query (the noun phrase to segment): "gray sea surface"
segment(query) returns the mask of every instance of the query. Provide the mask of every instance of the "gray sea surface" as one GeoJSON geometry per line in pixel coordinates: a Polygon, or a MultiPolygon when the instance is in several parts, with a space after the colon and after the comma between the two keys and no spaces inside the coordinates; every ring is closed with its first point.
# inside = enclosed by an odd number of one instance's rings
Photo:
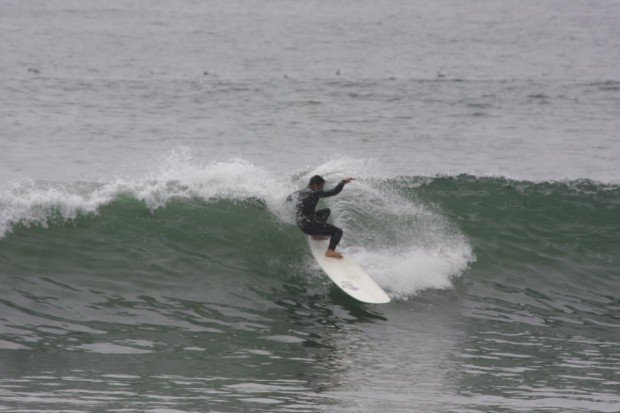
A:
{"type": "Polygon", "coordinates": [[[0,123],[0,176],[9,179],[33,178],[106,180],[116,176],[139,176],[179,147],[189,148],[200,160],[218,160],[236,157],[287,172],[335,158],[375,159],[392,174],[419,175],[471,173],[542,181],[553,179],[591,179],[605,182],[618,180],[620,152],[619,114],[620,4],[615,1],[301,1],[117,1],[101,3],[74,1],[4,1],[0,5],[0,123]]]}

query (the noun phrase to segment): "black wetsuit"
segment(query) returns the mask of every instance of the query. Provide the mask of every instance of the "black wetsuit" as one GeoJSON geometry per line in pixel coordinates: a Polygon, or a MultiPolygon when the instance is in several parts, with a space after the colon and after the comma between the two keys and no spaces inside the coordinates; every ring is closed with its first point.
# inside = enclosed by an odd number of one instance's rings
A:
{"type": "Polygon", "coordinates": [[[316,235],[331,236],[329,249],[334,250],[338,244],[344,232],[339,228],[326,222],[330,214],[329,207],[315,212],[315,210],[320,198],[330,197],[339,194],[342,190],[344,186],[344,182],[340,182],[337,186],[332,189],[327,191],[321,190],[313,190],[309,188],[303,190],[299,192],[296,207],[297,211],[296,216],[296,220],[299,227],[303,232],[309,235],[316,235]]]}

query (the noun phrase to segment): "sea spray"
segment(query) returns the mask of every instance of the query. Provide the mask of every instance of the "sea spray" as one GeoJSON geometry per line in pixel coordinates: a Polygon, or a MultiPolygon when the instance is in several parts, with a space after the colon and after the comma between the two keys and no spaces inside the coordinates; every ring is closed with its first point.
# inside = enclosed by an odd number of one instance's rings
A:
{"type": "Polygon", "coordinates": [[[345,230],[342,247],[366,269],[381,286],[388,290],[393,298],[405,298],[410,297],[425,289],[442,289],[451,287],[453,278],[460,276],[475,258],[473,250],[467,239],[452,222],[445,217],[438,208],[432,208],[418,200],[408,199],[402,196],[382,179],[361,179],[348,186],[346,191],[336,197],[330,198],[328,202],[334,213],[334,222],[345,230]]]}

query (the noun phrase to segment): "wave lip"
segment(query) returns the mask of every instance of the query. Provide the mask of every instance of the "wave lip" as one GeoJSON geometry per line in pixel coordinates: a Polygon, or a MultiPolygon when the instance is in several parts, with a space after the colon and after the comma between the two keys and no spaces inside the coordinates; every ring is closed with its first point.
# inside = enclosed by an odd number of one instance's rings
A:
{"type": "Polygon", "coordinates": [[[142,202],[151,210],[164,207],[173,199],[200,199],[204,200],[221,199],[243,200],[253,198],[260,199],[265,202],[277,213],[285,196],[292,191],[290,184],[280,180],[267,171],[242,160],[238,159],[227,162],[218,162],[207,165],[190,164],[187,155],[173,155],[165,161],[159,171],[142,179],[133,180],[117,179],[107,183],[56,183],[27,180],[2,184],[0,188],[0,239],[10,232],[14,225],[39,225],[46,227],[51,219],[72,220],[80,215],[97,214],[100,208],[117,200],[125,194],[142,202]]]}
{"type": "Polygon", "coordinates": [[[94,184],[56,184],[27,180],[27,181],[8,183],[0,187],[0,238],[4,237],[17,224],[28,226],[35,225],[47,226],[49,221],[55,217],[65,220],[74,219],[80,214],[96,213],[99,207],[112,201],[116,196],[116,191],[110,191],[108,187],[93,191],[94,184]]]}

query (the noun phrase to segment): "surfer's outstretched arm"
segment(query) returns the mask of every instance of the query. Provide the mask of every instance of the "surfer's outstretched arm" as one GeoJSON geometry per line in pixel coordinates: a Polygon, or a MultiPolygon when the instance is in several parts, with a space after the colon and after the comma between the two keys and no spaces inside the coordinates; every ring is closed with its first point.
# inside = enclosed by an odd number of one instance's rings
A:
{"type": "Polygon", "coordinates": [[[355,178],[347,178],[343,180],[337,185],[337,186],[332,189],[327,191],[323,191],[321,194],[321,197],[330,197],[336,195],[340,193],[344,187],[344,185],[349,183],[355,178]]]}
{"type": "Polygon", "coordinates": [[[334,196],[340,193],[344,187],[344,183],[342,180],[337,186],[330,190],[324,191],[322,191],[321,196],[322,197],[329,197],[334,196]]]}

